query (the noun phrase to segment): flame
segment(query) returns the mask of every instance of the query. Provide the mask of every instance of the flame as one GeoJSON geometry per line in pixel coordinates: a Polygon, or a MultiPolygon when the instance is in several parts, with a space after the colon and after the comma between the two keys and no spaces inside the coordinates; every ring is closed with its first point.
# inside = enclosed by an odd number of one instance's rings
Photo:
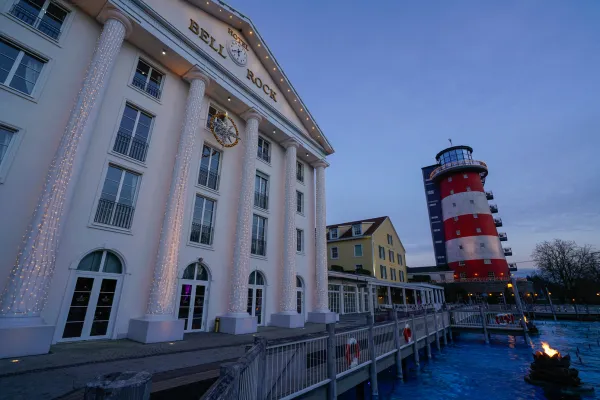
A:
{"type": "Polygon", "coordinates": [[[524,314],[523,319],[524,317],[524,322],[527,323],[528,321],[527,322],[527,318],[524,314]]]}
{"type": "Polygon", "coordinates": [[[546,342],[541,342],[544,352],[550,357],[552,357],[557,354],[561,355],[560,354],[557,350],[551,348],[549,344],[546,342]]]}

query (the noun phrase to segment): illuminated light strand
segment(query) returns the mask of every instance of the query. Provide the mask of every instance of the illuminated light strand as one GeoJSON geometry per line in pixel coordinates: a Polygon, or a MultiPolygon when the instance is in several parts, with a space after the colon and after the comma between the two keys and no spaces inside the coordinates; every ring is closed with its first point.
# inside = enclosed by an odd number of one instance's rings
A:
{"type": "Polygon", "coordinates": [[[95,106],[99,102],[127,32],[126,26],[119,20],[112,17],[106,21],[99,39],[80,91],[78,95],[59,145],[49,168],[40,197],[34,211],[16,259],[0,299],[0,317],[39,317],[44,307],[54,270],[61,229],[65,214],[66,205],[72,197],[74,188],[71,182],[73,175],[73,164],[79,149],[79,143],[89,129],[89,118],[95,106]]]}
{"type": "Polygon", "coordinates": [[[316,171],[316,216],[315,220],[316,232],[316,303],[315,312],[330,312],[328,302],[328,287],[327,264],[326,218],[325,189],[325,169],[328,165],[324,161],[319,161],[314,164],[316,171]]]}
{"type": "Polygon", "coordinates": [[[254,112],[249,112],[246,116],[245,139],[245,146],[242,170],[242,176],[240,188],[240,197],[238,207],[235,238],[233,264],[231,278],[231,288],[228,309],[228,313],[247,313],[248,285],[249,276],[248,274],[250,258],[252,233],[252,222],[253,216],[252,211],[254,199],[254,187],[255,163],[258,146],[258,126],[262,117],[254,112]]]}
{"type": "Polygon", "coordinates": [[[280,310],[283,312],[297,312],[296,283],[296,223],[295,225],[297,207],[296,200],[296,177],[295,173],[297,160],[297,150],[299,143],[293,140],[283,143],[286,148],[285,159],[285,196],[284,247],[283,252],[284,260],[282,286],[282,296],[280,300],[280,310]]]}
{"type": "Polygon", "coordinates": [[[191,80],[176,158],[171,185],[161,232],[161,237],[147,309],[147,315],[174,315],[176,286],[178,277],[179,250],[182,236],[185,207],[186,190],[192,156],[195,146],[195,138],[201,123],[201,109],[206,87],[210,80],[198,72],[194,72],[191,80]]]}

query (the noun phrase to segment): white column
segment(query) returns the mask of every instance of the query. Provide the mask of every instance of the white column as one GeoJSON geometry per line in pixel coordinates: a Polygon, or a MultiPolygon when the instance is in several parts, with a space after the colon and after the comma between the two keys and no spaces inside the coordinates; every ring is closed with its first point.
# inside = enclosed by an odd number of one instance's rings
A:
{"type": "Polygon", "coordinates": [[[244,152],[240,186],[235,237],[233,247],[233,264],[231,274],[231,283],[228,309],[228,313],[221,317],[221,332],[235,334],[254,333],[257,329],[257,318],[249,315],[247,311],[248,286],[252,231],[252,222],[253,216],[252,211],[254,200],[254,178],[256,173],[255,162],[257,157],[258,137],[258,129],[262,116],[256,111],[252,109],[241,115],[246,121],[245,134],[241,141],[244,146],[244,152]]]}
{"type": "Polygon", "coordinates": [[[106,8],[99,17],[105,23],[80,90],[74,104],[60,142],[50,166],[30,224],[25,234],[14,265],[4,288],[0,301],[0,358],[16,355],[38,354],[48,352],[54,328],[46,325],[40,317],[45,304],[55,266],[61,231],[69,205],[74,192],[74,186],[79,169],[74,164],[81,160],[86,151],[89,140],[89,131],[93,128],[98,107],[101,102],[116,59],[124,40],[132,28],[131,23],[123,13],[113,8],[106,8]],[[23,332],[21,336],[26,339],[16,341],[17,334],[8,332],[5,328],[9,329],[15,326],[37,326],[36,332],[31,335],[23,332]],[[41,326],[49,329],[40,329],[41,326]]]}
{"type": "Polygon", "coordinates": [[[271,324],[276,326],[292,328],[304,326],[304,319],[303,315],[297,313],[296,302],[296,217],[296,178],[297,150],[299,143],[293,139],[282,143],[286,149],[285,160],[285,192],[284,215],[284,237],[282,287],[280,306],[280,313],[272,315],[271,324]]]}
{"type": "Polygon", "coordinates": [[[147,306],[146,314],[143,319],[132,319],[129,327],[128,338],[145,343],[182,340],[184,331],[184,321],[175,317],[176,293],[179,265],[179,252],[183,230],[187,192],[186,190],[190,168],[191,160],[195,147],[196,136],[201,125],[202,106],[205,91],[211,80],[195,65],[184,77],[190,84],[183,121],[180,134],[178,149],[173,170],[169,194],[162,226],[158,252],[154,269],[154,275],[147,306]]]}
{"type": "Polygon", "coordinates": [[[323,159],[313,164],[316,171],[316,183],[315,187],[316,197],[316,215],[315,219],[316,235],[316,260],[315,264],[316,286],[316,306],[313,312],[309,313],[308,321],[318,323],[328,323],[335,322],[336,318],[335,314],[330,311],[328,307],[328,300],[327,296],[328,284],[327,257],[326,218],[325,176],[325,169],[328,165],[323,159]]]}

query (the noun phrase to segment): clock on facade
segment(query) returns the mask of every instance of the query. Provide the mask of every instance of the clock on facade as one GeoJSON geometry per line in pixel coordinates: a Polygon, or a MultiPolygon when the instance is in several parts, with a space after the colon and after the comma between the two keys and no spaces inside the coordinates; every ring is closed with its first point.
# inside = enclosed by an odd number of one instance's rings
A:
{"type": "Polygon", "coordinates": [[[245,66],[247,63],[247,52],[240,43],[232,39],[227,42],[227,50],[230,56],[235,63],[240,66],[245,66]]]}
{"type": "Polygon", "coordinates": [[[227,147],[232,147],[236,145],[239,141],[239,133],[236,125],[234,121],[228,116],[224,113],[218,113],[213,116],[210,121],[210,128],[215,138],[222,146],[227,147]]]}

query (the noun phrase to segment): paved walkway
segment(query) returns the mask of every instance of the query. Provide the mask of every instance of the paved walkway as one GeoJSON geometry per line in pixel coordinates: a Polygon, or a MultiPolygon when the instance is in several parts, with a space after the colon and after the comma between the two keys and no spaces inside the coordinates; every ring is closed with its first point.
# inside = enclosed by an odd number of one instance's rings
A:
{"type": "MultiPolygon", "coordinates": [[[[49,354],[19,358],[17,363],[9,359],[0,359],[0,399],[53,399],[81,387],[98,375],[114,371],[143,370],[156,374],[180,369],[184,373],[185,369],[205,364],[216,363],[239,358],[244,354],[246,345],[253,343],[255,334],[271,339],[275,339],[325,331],[325,324],[306,324],[305,328],[289,329],[270,327],[260,327],[258,333],[237,336],[218,333],[198,333],[186,334],[183,341],[167,343],[143,344],[127,340],[89,341],[57,344],[52,346],[49,354]]],[[[352,325],[356,321],[348,321],[337,326],[352,325]]]]}

